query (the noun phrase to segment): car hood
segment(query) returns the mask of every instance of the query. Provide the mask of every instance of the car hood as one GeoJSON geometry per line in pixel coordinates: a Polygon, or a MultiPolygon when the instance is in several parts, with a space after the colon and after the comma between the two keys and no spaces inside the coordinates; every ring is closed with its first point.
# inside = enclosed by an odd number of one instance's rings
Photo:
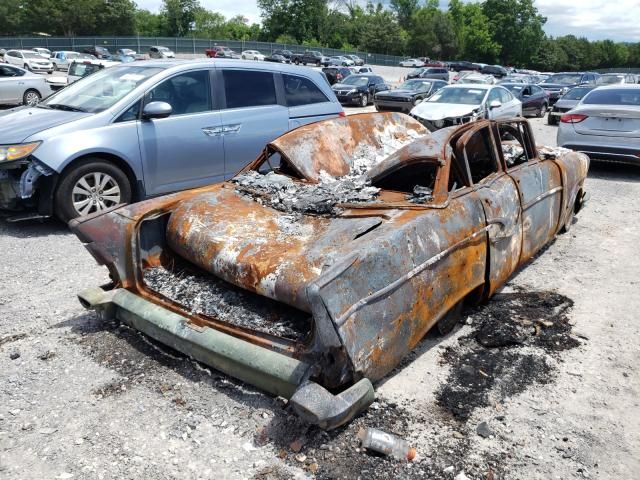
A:
{"type": "Polygon", "coordinates": [[[453,104],[430,102],[422,102],[411,110],[411,114],[427,120],[433,121],[448,118],[459,117],[469,115],[474,110],[480,108],[480,105],[453,104]]]}
{"type": "Polygon", "coordinates": [[[0,114],[0,144],[5,144],[20,143],[24,141],[28,138],[42,131],[91,115],[90,113],[72,112],[39,108],[19,107],[19,108],[8,110],[0,114]]]}
{"type": "Polygon", "coordinates": [[[376,96],[380,96],[385,97],[383,96],[395,97],[399,96],[404,97],[411,97],[421,92],[416,92],[416,91],[401,89],[394,89],[396,90],[391,90],[380,92],[377,93],[376,96]]]}
{"type": "Polygon", "coordinates": [[[337,83],[332,86],[332,88],[335,90],[345,90],[358,89],[362,87],[360,87],[348,84],[337,83]]]}

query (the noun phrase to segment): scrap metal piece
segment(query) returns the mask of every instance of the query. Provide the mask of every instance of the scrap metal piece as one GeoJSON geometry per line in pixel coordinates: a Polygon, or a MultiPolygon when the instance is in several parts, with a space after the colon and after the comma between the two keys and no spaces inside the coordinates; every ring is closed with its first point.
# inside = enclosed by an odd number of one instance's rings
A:
{"type": "Polygon", "coordinates": [[[290,401],[296,413],[308,423],[316,425],[325,430],[332,430],[350,421],[361,412],[368,408],[375,399],[373,385],[368,379],[363,378],[346,390],[337,395],[333,395],[323,387],[314,382],[306,382],[295,392],[290,401]]]}

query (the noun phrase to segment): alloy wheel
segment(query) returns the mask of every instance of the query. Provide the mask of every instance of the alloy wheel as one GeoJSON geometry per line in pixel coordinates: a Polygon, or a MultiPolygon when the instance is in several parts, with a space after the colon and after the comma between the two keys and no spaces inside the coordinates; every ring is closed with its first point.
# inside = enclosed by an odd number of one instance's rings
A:
{"type": "Polygon", "coordinates": [[[93,213],[98,212],[119,204],[121,199],[121,190],[119,185],[114,178],[107,174],[102,172],[91,172],[81,177],[74,186],[72,192],[72,201],[74,208],[79,215],[84,216],[93,213]]]}
{"type": "Polygon", "coordinates": [[[28,106],[32,107],[37,105],[40,101],[40,97],[37,93],[33,91],[30,91],[25,94],[24,101],[24,103],[28,106]]]}

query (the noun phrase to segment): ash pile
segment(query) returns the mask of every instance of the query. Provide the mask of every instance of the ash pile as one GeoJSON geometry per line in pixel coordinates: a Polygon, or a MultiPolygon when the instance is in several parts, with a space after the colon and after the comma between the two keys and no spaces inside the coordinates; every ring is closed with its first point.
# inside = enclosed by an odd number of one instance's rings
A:
{"type": "Polygon", "coordinates": [[[212,275],[199,273],[180,268],[173,272],[161,266],[144,270],[144,281],[148,287],[182,306],[193,314],[203,314],[223,322],[261,332],[293,340],[301,340],[312,329],[309,315],[294,308],[234,286],[212,275]]]}
{"type": "Polygon", "coordinates": [[[344,204],[375,201],[380,189],[371,186],[363,177],[349,176],[335,178],[328,175],[322,175],[319,183],[296,182],[290,177],[272,172],[263,175],[255,171],[250,171],[236,177],[232,180],[236,185],[239,191],[252,195],[258,202],[287,213],[296,213],[326,215],[337,215],[342,211],[337,205],[344,204]]]}

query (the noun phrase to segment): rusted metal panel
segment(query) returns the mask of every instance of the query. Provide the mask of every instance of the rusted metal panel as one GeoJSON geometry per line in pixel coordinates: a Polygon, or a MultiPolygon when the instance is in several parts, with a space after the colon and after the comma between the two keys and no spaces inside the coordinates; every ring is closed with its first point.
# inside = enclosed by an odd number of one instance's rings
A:
{"type": "MultiPolygon", "coordinates": [[[[464,157],[454,157],[477,130],[486,129],[491,139],[497,124],[486,120],[429,134],[407,115],[389,113],[351,116],[301,127],[277,139],[235,179],[226,183],[170,195],[73,222],[72,227],[95,257],[109,268],[115,285],[157,306],[154,323],[162,322],[164,310],[177,314],[196,329],[210,328],[308,364],[296,400],[307,418],[324,425],[334,425],[349,418],[371,401],[367,381],[344,395],[317,394],[321,387],[309,386],[309,380],[335,392],[363,379],[378,380],[392,370],[434,324],[469,293],[481,289],[489,296],[537,249],[551,240],[569,211],[585,179],[589,161],[581,154],[564,154],[554,160],[533,162],[512,175],[503,166],[474,186],[464,157]],[[180,278],[182,265],[204,277],[215,277],[217,290],[240,288],[245,294],[272,299],[302,315],[308,332],[289,338],[205,311],[195,310],[152,283],[145,270],[164,267],[180,278]],[[376,180],[402,173],[404,168],[417,165],[428,170],[431,175],[416,175],[415,183],[432,190],[432,197],[411,203],[411,190],[379,190],[376,180]],[[329,195],[327,209],[299,209],[297,194],[317,195],[329,195]],[[284,167],[273,169],[267,160],[272,152],[280,152],[284,167]],[[275,189],[259,190],[265,183],[279,182],[275,189]],[[369,156],[360,164],[362,150],[369,148],[369,156]],[[348,190],[330,187],[344,181],[348,190]],[[326,408],[314,402],[337,402],[326,408]],[[275,171],[262,173],[263,164],[275,171]],[[432,177],[430,186],[419,183],[432,177]]],[[[132,314],[121,314],[136,325],[132,314]]]]}

